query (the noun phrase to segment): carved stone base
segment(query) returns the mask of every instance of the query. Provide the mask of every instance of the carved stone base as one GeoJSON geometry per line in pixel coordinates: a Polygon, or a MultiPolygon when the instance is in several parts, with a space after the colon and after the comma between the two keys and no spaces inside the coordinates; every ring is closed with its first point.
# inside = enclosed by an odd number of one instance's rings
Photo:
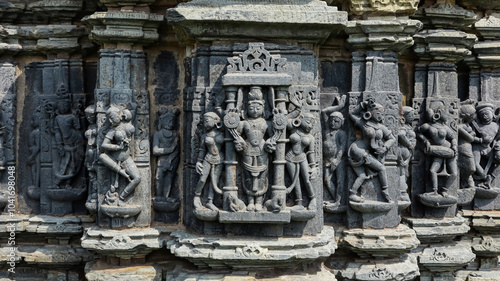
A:
{"type": "Polygon", "coordinates": [[[254,271],[241,271],[243,270],[233,271],[199,270],[195,271],[180,267],[178,267],[173,270],[167,270],[166,276],[166,280],[187,281],[193,280],[200,281],[282,281],[294,281],[298,280],[303,281],[336,281],[335,275],[324,267],[315,265],[307,268],[307,274],[293,269],[283,269],[283,271],[256,272],[254,271]]]}
{"type": "Polygon", "coordinates": [[[18,215],[14,216],[4,215],[0,215],[0,236],[9,234],[12,229],[11,227],[14,226],[17,233],[21,232],[25,235],[30,236],[42,237],[46,238],[49,244],[68,244],[69,240],[74,236],[81,235],[84,226],[93,222],[92,218],[88,216],[70,216],[62,217],[40,216],[18,215]]]}
{"type": "Polygon", "coordinates": [[[267,269],[289,267],[293,267],[302,264],[306,264],[318,259],[327,257],[333,254],[337,246],[334,237],[334,231],[332,227],[324,227],[322,232],[314,236],[308,236],[293,238],[282,237],[272,239],[264,237],[256,237],[252,238],[240,237],[199,236],[194,234],[190,234],[183,230],[179,229],[171,233],[174,239],[167,242],[167,246],[173,254],[178,257],[187,259],[198,266],[204,268],[217,268],[248,269],[252,268],[259,269],[267,269]]]}
{"type": "Polygon", "coordinates": [[[396,228],[378,229],[355,229],[345,230],[344,232],[343,244],[363,258],[376,257],[396,257],[409,252],[414,249],[417,248],[420,243],[414,230],[411,229],[405,225],[400,225],[396,228]]]}
{"type": "Polygon", "coordinates": [[[448,241],[453,240],[456,236],[466,234],[470,228],[463,217],[458,216],[451,218],[441,218],[437,219],[425,218],[403,218],[403,221],[411,227],[416,233],[418,238],[422,243],[426,243],[448,241]]]}
{"type": "Polygon", "coordinates": [[[494,234],[498,234],[500,230],[500,211],[476,211],[464,210],[463,213],[464,217],[471,218],[472,222],[471,226],[476,230],[482,233],[488,234],[489,233],[494,234]]]}
{"type": "Polygon", "coordinates": [[[82,239],[81,246],[87,249],[93,250],[100,254],[105,256],[118,257],[124,259],[142,257],[155,250],[162,248],[166,239],[168,230],[167,229],[153,228],[142,228],[117,230],[103,229],[96,227],[86,228],[82,239]]]}
{"type": "Polygon", "coordinates": [[[473,253],[469,244],[458,242],[451,242],[444,244],[436,244],[425,248],[419,256],[419,264],[431,272],[435,273],[446,272],[452,272],[467,265],[475,259],[476,255],[473,253]]]}
{"type": "Polygon", "coordinates": [[[462,270],[464,271],[459,271],[456,275],[455,279],[452,280],[456,281],[497,281],[499,278],[500,274],[500,270],[488,271],[468,271],[462,270]]]}
{"type": "Polygon", "coordinates": [[[366,261],[368,260],[359,260],[349,263],[346,269],[341,272],[342,276],[345,280],[368,281],[394,281],[413,280],[420,275],[418,265],[416,259],[405,254],[402,259],[386,260],[366,261]]]}

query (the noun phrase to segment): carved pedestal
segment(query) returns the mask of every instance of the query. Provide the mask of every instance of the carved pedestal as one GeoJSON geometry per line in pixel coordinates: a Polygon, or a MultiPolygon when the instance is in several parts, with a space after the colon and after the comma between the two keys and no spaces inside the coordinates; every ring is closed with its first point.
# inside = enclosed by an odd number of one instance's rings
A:
{"type": "Polygon", "coordinates": [[[360,258],[355,259],[353,262],[349,262],[341,274],[347,280],[414,280],[419,274],[419,268],[415,257],[408,254],[413,250],[417,248],[420,243],[414,231],[406,226],[401,224],[396,229],[352,229],[343,231],[342,246],[356,253],[360,258]]]}

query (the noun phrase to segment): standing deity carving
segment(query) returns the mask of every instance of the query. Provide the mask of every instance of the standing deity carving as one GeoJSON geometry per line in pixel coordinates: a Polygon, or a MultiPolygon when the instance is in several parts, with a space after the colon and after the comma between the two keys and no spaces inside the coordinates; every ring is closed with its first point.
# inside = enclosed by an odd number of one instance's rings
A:
{"type": "Polygon", "coordinates": [[[196,188],[193,201],[196,210],[200,210],[207,208],[213,211],[217,211],[220,209],[213,204],[214,195],[214,191],[218,194],[223,194],[218,184],[223,168],[224,155],[222,149],[224,142],[224,132],[221,130],[222,124],[220,117],[214,112],[208,112],[203,115],[203,124],[205,132],[201,137],[201,141],[198,159],[196,165],[196,171],[201,176],[196,188]],[[208,182],[207,201],[204,207],[201,198],[202,192],[207,183],[208,182]]]}
{"type": "Polygon", "coordinates": [[[247,211],[262,211],[264,198],[268,188],[267,173],[268,175],[268,154],[276,151],[276,143],[272,141],[272,124],[264,118],[264,101],[261,87],[257,86],[252,86],[248,94],[248,99],[246,109],[247,114],[246,119],[241,121],[236,130],[236,134],[234,142],[236,150],[242,154],[243,170],[243,188],[248,200],[247,211]]]}
{"type": "Polygon", "coordinates": [[[82,166],[82,161],[84,153],[83,138],[79,117],[71,112],[71,104],[70,97],[63,84],[57,91],[57,110],[48,110],[51,122],[51,130],[55,137],[57,152],[59,157],[54,162],[54,183],[57,188],[63,189],[71,189],[72,181],[79,172],[82,166]]]}
{"type": "Polygon", "coordinates": [[[31,119],[31,130],[28,141],[29,149],[30,154],[27,161],[27,165],[30,166],[31,178],[31,184],[28,188],[28,196],[35,200],[40,200],[40,153],[41,149],[40,136],[41,132],[40,131],[40,109],[38,108],[32,116],[31,119]]]}
{"type": "Polygon", "coordinates": [[[87,141],[85,157],[85,165],[87,168],[89,178],[88,195],[86,206],[88,210],[92,213],[97,212],[97,174],[96,176],[97,168],[97,134],[98,130],[96,122],[96,109],[95,105],[89,105],[85,110],[85,115],[89,125],[85,133],[85,137],[87,141]]]}
{"type": "Polygon", "coordinates": [[[360,104],[354,111],[350,112],[350,118],[357,127],[361,129],[362,134],[362,138],[358,138],[349,148],[348,153],[349,162],[357,176],[350,190],[349,202],[358,202],[362,203],[364,199],[362,195],[358,195],[358,190],[366,180],[378,177],[380,184],[380,190],[386,202],[391,203],[393,202],[389,195],[386,169],[384,165],[386,155],[388,151],[397,141],[390,129],[382,123],[384,116],[384,107],[380,104],[376,103],[374,99],[368,99],[360,104]],[[361,116],[358,115],[362,112],[361,116]]]}
{"type": "Polygon", "coordinates": [[[415,116],[415,110],[411,107],[403,106],[402,110],[403,115],[401,119],[401,123],[400,128],[398,135],[398,141],[399,145],[398,154],[398,164],[400,175],[400,194],[398,200],[398,206],[400,206],[400,209],[404,209],[410,205],[410,199],[407,192],[408,186],[406,182],[409,176],[409,167],[414,151],[416,144],[416,134],[412,126],[415,116]]]}
{"type": "Polygon", "coordinates": [[[180,203],[177,198],[171,198],[171,192],[175,185],[177,170],[180,160],[179,137],[176,127],[178,117],[180,112],[178,109],[174,110],[167,110],[163,109],[160,113],[158,125],[158,130],[153,137],[153,147],[152,152],[157,158],[157,166],[155,180],[155,197],[154,202],[156,211],[174,211],[179,207],[180,203]]]}
{"type": "Polygon", "coordinates": [[[345,154],[347,150],[347,136],[342,127],[344,123],[344,116],[340,111],[345,105],[347,95],[343,95],[338,101],[338,105],[325,108],[322,112],[323,118],[327,123],[329,129],[324,136],[323,149],[324,177],[324,183],[332,199],[332,202],[325,201],[324,206],[326,211],[334,211],[338,210],[342,199],[342,190],[345,186],[346,170],[346,159],[345,154]]]}

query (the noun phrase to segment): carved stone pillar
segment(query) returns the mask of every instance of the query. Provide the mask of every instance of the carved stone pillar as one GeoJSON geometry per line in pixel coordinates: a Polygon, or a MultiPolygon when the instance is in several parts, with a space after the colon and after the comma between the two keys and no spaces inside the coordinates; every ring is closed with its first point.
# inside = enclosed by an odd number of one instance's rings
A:
{"type": "MultiPolygon", "coordinates": [[[[96,150],[94,166],[95,174],[94,189],[96,193],[93,197],[89,196],[86,205],[90,212],[97,212],[97,226],[86,229],[82,242],[85,248],[94,250],[102,256],[98,262],[88,264],[86,275],[90,280],[99,279],[102,274],[111,277],[118,273],[111,271],[96,272],[97,268],[111,266],[117,261],[121,265],[130,265],[144,260],[146,255],[152,251],[161,247],[160,231],[149,228],[152,216],[152,199],[151,146],[149,93],[147,87],[147,80],[146,54],[142,47],[158,40],[159,36],[157,30],[159,24],[164,20],[164,16],[150,13],[149,4],[153,1],[100,1],[107,10],[84,17],[82,21],[92,28],[89,38],[101,45],[99,53],[97,85],[94,94],[95,103],[90,111],[95,115],[95,133],[96,150]],[[130,230],[140,226],[144,230],[130,230]],[[110,245],[102,248],[102,244],[110,245]]],[[[147,271],[148,265],[140,268],[147,271]]],[[[152,280],[157,277],[146,275],[152,280]]]]}
{"type": "Polygon", "coordinates": [[[409,136],[402,118],[402,95],[399,88],[398,53],[414,45],[412,36],[421,28],[422,23],[408,18],[416,9],[417,1],[390,1],[384,4],[371,1],[350,1],[351,8],[358,17],[348,23],[346,31],[349,35],[347,41],[352,51],[352,73],[351,90],[348,95],[348,150],[347,155],[349,167],[347,185],[348,190],[347,211],[348,229],[343,232],[342,245],[357,254],[357,258],[349,263],[341,271],[342,276],[349,280],[394,280],[395,276],[404,280],[411,280],[419,275],[418,267],[408,253],[417,247],[419,243],[413,230],[400,223],[400,212],[409,206],[406,182],[407,174],[399,165],[403,165],[402,150],[411,151],[412,137],[406,143],[410,148],[400,146],[400,135],[404,133],[405,139],[409,136]],[[388,250],[396,245],[401,251],[388,250]],[[377,257],[375,261],[369,259],[377,257]]]}
{"type": "Polygon", "coordinates": [[[184,172],[184,206],[183,221],[188,230],[179,230],[172,234],[177,238],[167,245],[176,256],[186,258],[201,267],[219,268],[263,270],[314,261],[334,251],[335,246],[332,240],[323,245],[312,243],[304,248],[320,255],[315,257],[301,252],[301,244],[311,239],[325,242],[333,233],[331,227],[323,227],[322,152],[318,78],[317,46],[333,32],[338,31],[347,21],[346,14],[320,1],[309,1],[307,6],[303,6],[301,1],[276,2],[254,1],[250,7],[239,1],[192,1],[168,10],[167,17],[180,41],[190,50],[189,65],[190,72],[184,99],[184,162],[188,165],[184,172]],[[284,244],[292,246],[289,253],[282,256],[276,253],[285,251],[284,244]],[[262,262],[272,256],[274,263],[266,265],[262,262]],[[227,237],[214,236],[221,234],[233,234],[227,237]]]}
{"type": "Polygon", "coordinates": [[[418,114],[418,122],[414,122],[418,141],[412,166],[412,199],[411,214],[413,218],[405,218],[406,222],[415,230],[422,243],[417,252],[421,275],[426,280],[443,280],[455,278],[454,272],[473,261],[475,257],[468,243],[457,239],[469,230],[465,220],[457,213],[457,206],[469,204],[474,196],[474,189],[466,186],[465,173],[463,167],[464,140],[461,132],[466,121],[461,111],[466,103],[459,100],[459,78],[456,64],[470,54],[473,46],[477,41],[477,36],[460,31],[477,20],[475,14],[460,7],[448,3],[421,7],[414,17],[424,22],[424,30],[415,35],[415,52],[419,58],[415,71],[415,93],[412,106],[418,114]]]}

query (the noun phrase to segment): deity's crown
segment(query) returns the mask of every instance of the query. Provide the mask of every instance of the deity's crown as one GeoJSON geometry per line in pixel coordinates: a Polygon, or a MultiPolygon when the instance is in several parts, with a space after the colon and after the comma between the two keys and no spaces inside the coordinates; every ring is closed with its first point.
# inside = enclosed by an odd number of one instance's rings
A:
{"type": "Polygon", "coordinates": [[[56,93],[58,101],[70,101],[70,97],[68,92],[64,84],[61,84],[58,89],[56,93]]]}
{"type": "Polygon", "coordinates": [[[258,104],[264,105],[263,94],[260,86],[252,86],[248,94],[248,103],[260,103],[258,104]]]}

